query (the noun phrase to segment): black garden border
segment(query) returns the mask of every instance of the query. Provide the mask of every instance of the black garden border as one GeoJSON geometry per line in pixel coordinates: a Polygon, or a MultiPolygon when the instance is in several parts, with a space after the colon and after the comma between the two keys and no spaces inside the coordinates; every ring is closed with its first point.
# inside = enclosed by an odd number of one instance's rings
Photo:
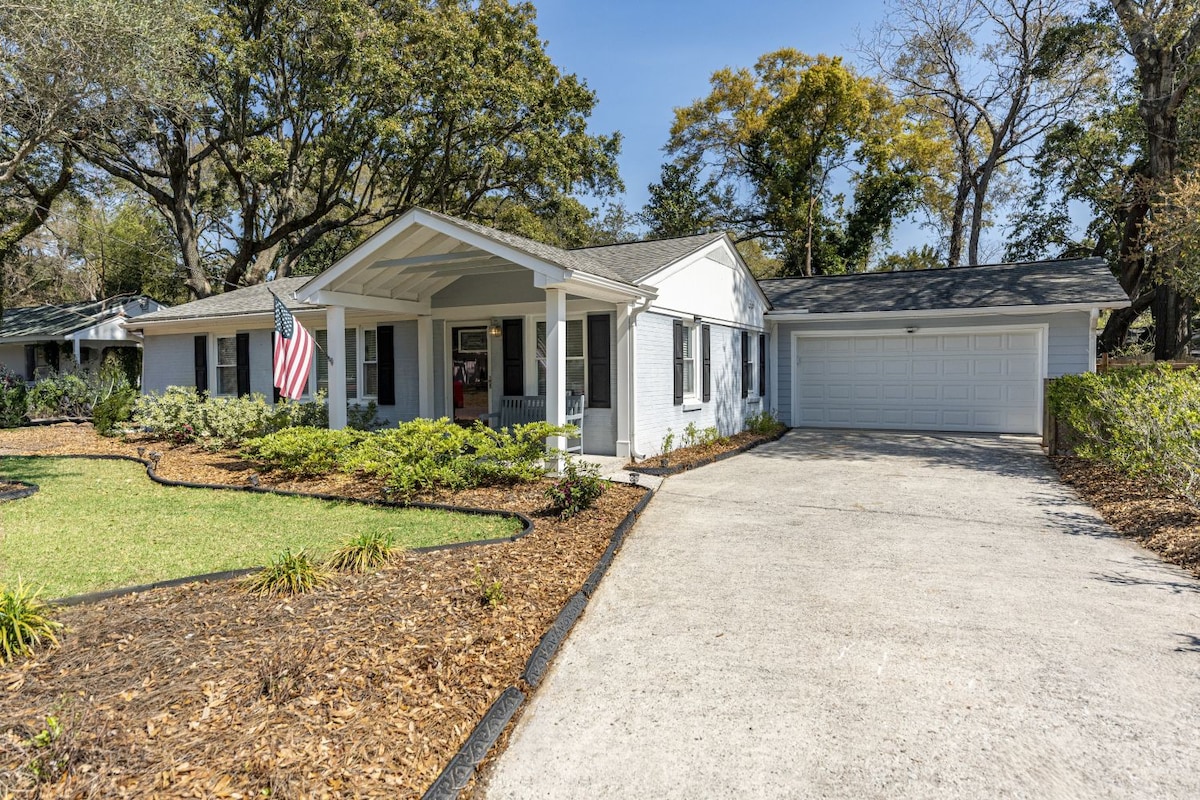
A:
{"type": "MultiPolygon", "coordinates": [[[[396,501],[355,498],[316,492],[311,493],[248,485],[212,484],[169,479],[158,475],[154,468],[154,460],[119,454],[14,454],[10,457],[29,458],[128,461],[142,465],[151,480],[164,486],[270,494],[386,508],[403,509],[437,510],[481,516],[492,516],[519,520],[523,526],[519,532],[511,536],[414,548],[407,551],[419,553],[458,549],[517,541],[533,532],[535,523],[526,515],[515,511],[454,506],[446,504],[415,502],[409,503],[396,501]]],[[[157,589],[197,582],[233,579],[257,571],[256,567],[188,576],[145,584],[70,596],[49,601],[53,606],[75,606],[157,589]]]]}
{"type": "Polygon", "coordinates": [[[16,500],[31,496],[39,491],[40,487],[34,483],[12,479],[4,478],[0,478],[5,483],[19,486],[24,488],[11,489],[4,491],[0,491],[0,502],[16,500]]]}
{"type": "Polygon", "coordinates": [[[635,465],[626,467],[627,471],[660,477],[666,477],[682,473],[689,470],[704,466],[741,454],[761,445],[777,441],[792,429],[785,427],[781,431],[766,438],[750,442],[728,451],[689,464],[672,467],[658,467],[635,465]]]}
{"type": "Polygon", "coordinates": [[[655,494],[654,488],[643,487],[644,494],[613,531],[609,544],[581,589],[569,599],[541,638],[527,662],[520,679],[530,691],[524,691],[517,685],[507,687],[493,703],[447,765],[423,795],[421,800],[456,800],[500,737],[513,717],[528,698],[531,690],[536,689],[573,626],[584,611],[589,600],[633,526],[655,494]]]}

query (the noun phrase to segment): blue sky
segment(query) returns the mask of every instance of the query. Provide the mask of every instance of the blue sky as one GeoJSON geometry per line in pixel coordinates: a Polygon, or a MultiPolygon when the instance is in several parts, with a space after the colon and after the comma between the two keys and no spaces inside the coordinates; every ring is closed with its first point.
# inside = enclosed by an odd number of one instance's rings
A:
{"type": "Polygon", "coordinates": [[[619,130],[624,136],[620,166],[626,188],[625,203],[632,212],[640,209],[647,199],[646,186],[658,179],[673,110],[707,94],[710,74],[724,66],[751,66],[760,55],[787,46],[812,54],[845,55],[851,62],[859,28],[865,37],[884,10],[883,0],[843,0],[839,2],[813,3],[766,0],[666,2],[627,0],[535,0],[539,33],[558,68],[582,77],[597,94],[599,103],[590,123],[595,134],[619,130]]]}

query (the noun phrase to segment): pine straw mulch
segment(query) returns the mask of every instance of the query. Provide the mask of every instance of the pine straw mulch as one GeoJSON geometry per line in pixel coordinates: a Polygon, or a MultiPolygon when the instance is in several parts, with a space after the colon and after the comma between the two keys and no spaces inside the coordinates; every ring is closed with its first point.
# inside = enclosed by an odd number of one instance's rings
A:
{"type": "Polygon", "coordinates": [[[1200,508],[1168,493],[1145,480],[1135,480],[1101,463],[1066,455],[1051,458],[1064,482],[1073,487],[1085,501],[1095,508],[1113,528],[1160,555],[1163,559],[1181,566],[1200,578],[1200,508]]]}
{"type": "Polygon", "coordinates": [[[778,438],[781,431],[765,434],[759,434],[744,431],[708,444],[699,444],[672,450],[664,463],[663,456],[653,456],[640,461],[634,461],[626,466],[630,469],[649,468],[654,469],[665,468],[673,472],[686,470],[706,463],[717,456],[778,438]]]}
{"type": "MultiPolygon", "coordinates": [[[[541,484],[510,491],[487,490],[435,499],[520,510],[535,518],[534,533],[515,542],[400,556],[394,565],[372,576],[341,576],[332,588],[284,600],[252,597],[233,582],[189,584],[62,610],[62,645],[26,661],[0,666],[0,796],[29,797],[417,797],[423,794],[503,688],[515,684],[536,642],[594,566],[613,530],[642,496],[642,489],[613,484],[594,508],[565,523],[542,513],[541,484]],[[46,728],[48,715],[62,720],[63,732],[44,748],[30,746],[31,738],[46,728]],[[480,583],[502,582],[504,600],[497,608],[483,605],[480,583]]],[[[135,454],[144,443],[100,439],[86,427],[56,427],[0,432],[0,452],[135,454]]],[[[235,467],[236,456],[156,443],[164,475],[236,483],[250,473],[235,467]]]]}

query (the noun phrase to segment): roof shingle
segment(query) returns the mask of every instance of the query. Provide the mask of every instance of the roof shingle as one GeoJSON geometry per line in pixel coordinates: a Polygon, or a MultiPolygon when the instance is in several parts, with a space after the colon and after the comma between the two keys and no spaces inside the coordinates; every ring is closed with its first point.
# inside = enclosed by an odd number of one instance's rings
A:
{"type": "Polygon", "coordinates": [[[128,295],[102,300],[63,304],[5,308],[0,323],[0,338],[36,337],[59,338],[78,330],[89,327],[115,315],[135,296],[128,295]]]}
{"type": "Polygon", "coordinates": [[[320,310],[320,306],[296,301],[292,295],[312,277],[305,276],[277,279],[266,283],[242,288],[164,309],[137,317],[138,322],[154,322],[200,318],[235,316],[259,313],[270,315],[273,311],[272,292],[279,297],[291,311],[320,310]]]}
{"type": "Polygon", "coordinates": [[[916,271],[865,273],[841,276],[771,279],[759,281],[775,311],[806,311],[813,313],[890,312],[1077,304],[1092,304],[1105,307],[1121,307],[1129,300],[1102,258],[985,265],[916,271]]]}

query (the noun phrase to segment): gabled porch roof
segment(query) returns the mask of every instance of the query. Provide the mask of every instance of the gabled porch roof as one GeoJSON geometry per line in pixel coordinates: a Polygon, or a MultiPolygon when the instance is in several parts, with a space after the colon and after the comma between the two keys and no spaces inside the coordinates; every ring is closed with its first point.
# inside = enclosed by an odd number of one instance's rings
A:
{"type": "Polygon", "coordinates": [[[508,272],[531,272],[536,288],[562,290],[572,295],[607,302],[627,302],[654,298],[655,289],[630,283],[600,261],[583,254],[587,251],[570,251],[419,208],[411,210],[316,277],[295,290],[295,299],[303,303],[365,309],[409,315],[431,315],[431,297],[459,279],[508,272]]]}

